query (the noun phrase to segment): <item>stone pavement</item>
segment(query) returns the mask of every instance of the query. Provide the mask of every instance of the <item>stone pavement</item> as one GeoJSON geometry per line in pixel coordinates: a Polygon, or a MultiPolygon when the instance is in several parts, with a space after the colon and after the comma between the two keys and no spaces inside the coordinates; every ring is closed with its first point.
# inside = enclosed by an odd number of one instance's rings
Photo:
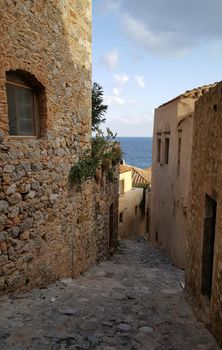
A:
{"type": "Polygon", "coordinates": [[[114,350],[140,350],[215,350],[220,349],[213,337],[201,323],[197,322],[185,300],[180,284],[183,280],[183,273],[171,265],[166,255],[159,250],[155,250],[140,240],[130,240],[121,245],[119,252],[109,260],[94,267],[84,275],[74,279],[65,279],[44,289],[35,289],[30,292],[16,296],[5,296],[0,299],[0,350],[22,350],[26,349],[45,350],[79,349],[114,350]]]}

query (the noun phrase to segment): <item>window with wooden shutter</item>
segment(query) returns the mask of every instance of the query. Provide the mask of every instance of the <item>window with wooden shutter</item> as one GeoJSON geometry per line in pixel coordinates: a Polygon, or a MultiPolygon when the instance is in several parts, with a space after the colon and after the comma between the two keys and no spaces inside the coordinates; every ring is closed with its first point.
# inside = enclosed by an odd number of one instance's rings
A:
{"type": "Polygon", "coordinates": [[[35,136],[37,133],[37,119],[39,118],[38,113],[38,97],[33,87],[19,76],[15,74],[9,73],[6,75],[7,79],[6,83],[7,97],[8,107],[9,129],[9,135],[28,136],[35,136]]]}

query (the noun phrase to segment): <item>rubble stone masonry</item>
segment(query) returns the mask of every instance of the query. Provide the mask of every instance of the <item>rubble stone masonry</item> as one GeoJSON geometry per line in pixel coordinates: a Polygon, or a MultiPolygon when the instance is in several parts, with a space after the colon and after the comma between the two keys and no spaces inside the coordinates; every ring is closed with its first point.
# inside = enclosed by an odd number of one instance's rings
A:
{"type": "Polygon", "coordinates": [[[84,150],[90,146],[91,128],[91,0],[0,0],[0,7],[0,293],[31,288],[35,286],[43,286],[61,277],[74,276],[106,256],[111,245],[115,245],[117,237],[118,215],[118,184],[108,182],[104,175],[98,184],[93,180],[87,181],[79,191],[76,187],[70,188],[67,181],[70,168],[79,158],[84,150]],[[38,90],[40,114],[38,136],[9,136],[8,105],[6,87],[6,73],[10,71],[22,73],[38,90]]]}
{"type": "Polygon", "coordinates": [[[193,298],[202,318],[222,344],[222,175],[222,83],[220,83],[197,101],[194,116],[194,127],[191,169],[190,201],[188,232],[188,249],[186,279],[186,289],[193,298]],[[210,211],[209,205],[211,201],[213,204],[210,211]]]}

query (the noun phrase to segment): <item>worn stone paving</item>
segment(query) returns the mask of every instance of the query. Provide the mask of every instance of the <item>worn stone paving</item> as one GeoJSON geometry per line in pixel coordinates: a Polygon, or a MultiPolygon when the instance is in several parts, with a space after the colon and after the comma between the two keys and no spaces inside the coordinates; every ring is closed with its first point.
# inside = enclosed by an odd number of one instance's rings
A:
{"type": "Polygon", "coordinates": [[[141,240],[130,240],[122,243],[118,253],[109,260],[94,267],[84,275],[74,279],[64,279],[45,289],[36,289],[18,296],[5,296],[0,299],[0,350],[10,349],[21,350],[25,349],[46,350],[78,349],[115,350],[127,349],[132,350],[215,350],[220,349],[212,335],[206,329],[202,323],[197,322],[190,308],[185,300],[184,293],[180,284],[183,280],[183,272],[173,267],[167,257],[162,251],[153,249],[141,240]]]}

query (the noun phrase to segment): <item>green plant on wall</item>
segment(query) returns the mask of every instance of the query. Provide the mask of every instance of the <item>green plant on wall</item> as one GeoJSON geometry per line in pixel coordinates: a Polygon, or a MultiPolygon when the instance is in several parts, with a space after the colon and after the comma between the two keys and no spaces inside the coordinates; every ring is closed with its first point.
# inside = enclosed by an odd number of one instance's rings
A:
{"type": "Polygon", "coordinates": [[[118,164],[120,160],[122,155],[119,143],[115,141],[115,136],[108,128],[106,136],[100,129],[92,140],[92,148],[85,151],[83,157],[75,164],[71,167],[69,175],[69,182],[72,184],[81,184],[88,179],[97,177],[96,176],[97,169],[107,173],[106,174],[107,180],[112,182],[115,181],[114,171],[113,171],[112,167],[118,164]]]}

